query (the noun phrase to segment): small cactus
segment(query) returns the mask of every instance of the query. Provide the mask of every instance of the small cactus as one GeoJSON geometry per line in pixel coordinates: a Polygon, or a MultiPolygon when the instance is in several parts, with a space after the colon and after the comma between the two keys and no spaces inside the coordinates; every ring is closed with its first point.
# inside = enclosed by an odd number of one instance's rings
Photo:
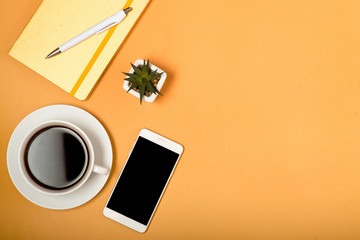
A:
{"type": "Polygon", "coordinates": [[[145,59],[143,65],[135,66],[134,64],[130,63],[133,69],[134,69],[134,73],[128,73],[122,72],[128,77],[124,79],[129,82],[130,87],[127,92],[128,92],[133,89],[138,92],[139,92],[140,96],[140,104],[142,104],[142,99],[144,96],[149,96],[152,94],[158,94],[162,95],[158,90],[156,87],[159,80],[163,72],[159,73],[157,71],[153,71],[151,70],[149,61],[148,59],[146,63],[145,59]]]}

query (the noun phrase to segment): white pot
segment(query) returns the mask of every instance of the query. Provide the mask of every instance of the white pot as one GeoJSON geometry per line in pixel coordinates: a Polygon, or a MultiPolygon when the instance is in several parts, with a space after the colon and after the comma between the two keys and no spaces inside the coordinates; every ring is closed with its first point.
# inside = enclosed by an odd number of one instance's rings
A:
{"type": "MultiPolygon", "coordinates": [[[[163,72],[159,81],[158,82],[157,87],[156,87],[158,91],[160,91],[167,77],[167,75],[164,71],[159,68],[155,66],[150,63],[150,67],[152,71],[158,70],[156,71],[159,73],[163,72]]],[[[143,98],[143,100],[150,103],[154,101],[155,99],[159,94],[155,94],[153,93],[148,97],[144,95],[143,98]]],[[[134,65],[136,66],[143,65],[144,61],[145,60],[139,59],[135,61],[134,65]]],[[[129,84],[129,82],[125,80],[123,86],[124,90],[128,91],[130,87],[129,84]]],[[[140,93],[139,93],[133,89],[128,92],[135,96],[139,98],[140,98],[140,93]]],[[[132,67],[129,72],[130,73],[134,73],[134,69],[132,67]]]]}

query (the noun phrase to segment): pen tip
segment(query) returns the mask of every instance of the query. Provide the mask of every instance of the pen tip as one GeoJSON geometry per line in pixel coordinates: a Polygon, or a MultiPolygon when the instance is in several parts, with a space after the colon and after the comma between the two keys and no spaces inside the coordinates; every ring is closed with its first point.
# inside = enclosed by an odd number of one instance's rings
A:
{"type": "Polygon", "coordinates": [[[58,47],[57,49],[56,49],[50,53],[50,54],[45,57],[45,59],[51,58],[52,57],[62,52],[61,51],[58,47]]]}

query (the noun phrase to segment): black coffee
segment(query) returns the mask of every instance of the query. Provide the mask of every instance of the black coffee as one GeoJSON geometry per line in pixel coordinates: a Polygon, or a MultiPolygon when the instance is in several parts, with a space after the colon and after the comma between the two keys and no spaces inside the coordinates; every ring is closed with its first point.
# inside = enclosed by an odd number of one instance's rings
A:
{"type": "Polygon", "coordinates": [[[65,127],[59,126],[54,126],[43,129],[34,135],[27,145],[25,153],[25,164],[28,172],[35,182],[44,187],[51,189],[62,189],[70,187],[80,180],[86,171],[88,163],[88,152],[85,144],[82,138],[75,132],[65,127]]]}

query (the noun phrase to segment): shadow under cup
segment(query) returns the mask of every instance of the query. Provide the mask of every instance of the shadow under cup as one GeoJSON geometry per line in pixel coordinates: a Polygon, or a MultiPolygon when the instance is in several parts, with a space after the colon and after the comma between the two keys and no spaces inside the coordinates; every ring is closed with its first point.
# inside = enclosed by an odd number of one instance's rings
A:
{"type": "MultiPolygon", "coordinates": [[[[90,140],[81,129],[70,123],[61,121],[52,121],[41,124],[30,131],[25,137],[20,147],[19,158],[20,169],[25,179],[32,187],[41,192],[48,194],[62,194],[71,192],[77,189],[87,180],[94,168],[94,155],[90,140]]],[[[107,173],[105,168],[103,174],[107,173]]]]}

